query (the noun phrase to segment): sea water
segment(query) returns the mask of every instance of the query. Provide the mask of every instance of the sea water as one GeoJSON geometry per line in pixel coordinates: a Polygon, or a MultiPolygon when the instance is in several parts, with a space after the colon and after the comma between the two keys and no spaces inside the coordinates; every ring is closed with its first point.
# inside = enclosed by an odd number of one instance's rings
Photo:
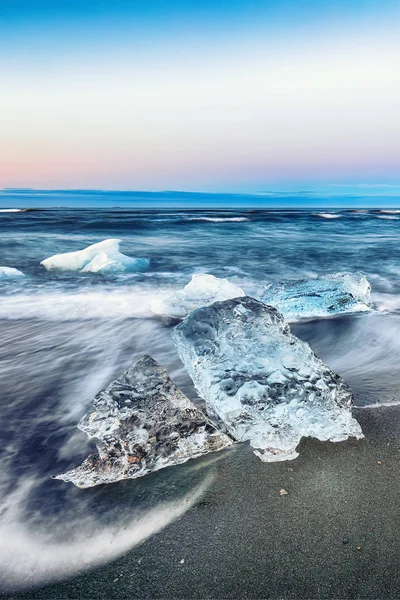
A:
{"type": "Polygon", "coordinates": [[[353,388],[356,406],[399,403],[400,399],[397,365],[400,349],[400,216],[396,211],[234,210],[215,211],[102,209],[98,210],[43,209],[24,212],[0,212],[0,266],[14,267],[26,276],[0,281],[0,390],[1,462],[0,559],[3,565],[0,587],[6,590],[41,585],[108,561],[125,552],[187,510],[213,482],[215,461],[223,460],[223,455],[192,461],[142,479],[83,491],[49,477],[77,466],[94,446],[75,425],[88,410],[95,394],[124,371],[144,352],[156,359],[193,401],[200,402],[171,341],[171,326],[151,312],[152,298],[184,288],[194,274],[205,273],[227,279],[244,290],[245,294],[259,298],[266,283],[347,271],[362,271],[371,283],[374,309],[366,313],[291,323],[293,333],[310,344],[315,353],[353,388]],[[120,239],[120,252],[131,257],[149,259],[148,269],[142,272],[88,273],[46,270],[39,262],[54,254],[77,251],[108,238],[120,239]]]}

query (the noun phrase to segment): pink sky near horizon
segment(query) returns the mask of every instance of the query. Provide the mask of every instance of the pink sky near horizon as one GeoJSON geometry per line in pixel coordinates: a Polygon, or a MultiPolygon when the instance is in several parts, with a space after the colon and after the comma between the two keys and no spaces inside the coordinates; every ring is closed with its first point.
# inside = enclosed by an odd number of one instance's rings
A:
{"type": "Polygon", "coordinates": [[[25,63],[4,69],[0,99],[0,187],[139,189],[175,189],[255,192],[288,182],[292,184],[314,181],[329,184],[337,182],[394,182],[399,177],[400,155],[400,85],[395,77],[400,61],[400,41],[386,25],[380,32],[360,31],[356,37],[347,33],[325,39],[322,35],[312,41],[294,40],[289,47],[275,40],[253,49],[230,49],[229,62],[222,47],[188,59],[173,53],[136,63],[131,56],[121,55],[119,60],[108,61],[100,54],[94,62],[77,54],[64,63],[37,64],[34,73],[25,63]]]}

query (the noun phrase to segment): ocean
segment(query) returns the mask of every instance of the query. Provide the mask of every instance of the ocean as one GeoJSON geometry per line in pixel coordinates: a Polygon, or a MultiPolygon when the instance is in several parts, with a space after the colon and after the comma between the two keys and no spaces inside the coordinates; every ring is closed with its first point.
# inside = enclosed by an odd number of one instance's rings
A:
{"type": "MultiPolygon", "coordinates": [[[[128,368],[141,354],[149,354],[167,369],[172,378],[192,400],[199,401],[191,381],[179,359],[171,339],[171,325],[156,317],[149,308],[153,296],[182,288],[194,274],[208,273],[239,285],[250,296],[259,297],[266,283],[347,271],[362,271],[371,283],[374,308],[371,312],[290,323],[293,333],[310,344],[315,353],[352,387],[357,408],[398,404],[400,400],[399,377],[396,364],[400,349],[400,210],[192,210],[62,209],[0,212],[0,266],[17,267],[26,277],[0,281],[0,369],[1,485],[0,530],[1,589],[8,594],[71,578],[90,568],[96,569],[128,552],[190,510],[215,483],[225,459],[223,453],[164,470],[140,479],[84,490],[50,478],[79,464],[95,447],[75,425],[90,410],[94,395],[128,368]],[[108,238],[120,238],[120,251],[129,256],[149,259],[149,269],[139,273],[89,273],[46,271],[39,262],[54,254],[79,250],[108,238]]],[[[240,456],[240,446],[228,452],[240,456]]]]}

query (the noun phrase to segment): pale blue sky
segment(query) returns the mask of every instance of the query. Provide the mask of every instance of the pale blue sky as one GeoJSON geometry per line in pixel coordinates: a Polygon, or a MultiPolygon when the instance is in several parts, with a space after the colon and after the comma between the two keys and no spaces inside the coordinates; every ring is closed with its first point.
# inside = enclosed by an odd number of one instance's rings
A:
{"type": "Polygon", "coordinates": [[[167,0],[89,0],[0,0],[0,66],[2,77],[0,100],[0,187],[67,188],[153,190],[171,189],[216,192],[247,192],[312,190],[330,194],[358,193],[398,195],[400,182],[400,86],[398,82],[400,3],[387,0],[318,2],[309,0],[167,0]]]}

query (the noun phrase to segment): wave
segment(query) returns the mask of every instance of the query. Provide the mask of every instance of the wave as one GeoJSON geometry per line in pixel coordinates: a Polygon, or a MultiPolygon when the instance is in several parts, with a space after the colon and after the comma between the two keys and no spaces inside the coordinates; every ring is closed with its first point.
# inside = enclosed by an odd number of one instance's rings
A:
{"type": "Polygon", "coordinates": [[[341,218],[341,216],[340,214],[332,213],[312,213],[313,216],[315,216],[328,219],[334,219],[341,218]]]}
{"type": "Polygon", "coordinates": [[[400,310],[400,296],[396,294],[390,293],[380,293],[374,292],[373,298],[376,310],[383,313],[389,313],[396,312],[400,310]]]}
{"type": "Polygon", "coordinates": [[[10,208],[6,209],[0,209],[0,213],[9,213],[24,212],[24,210],[23,209],[15,208],[10,208]]]}
{"type": "Polygon", "coordinates": [[[384,408],[398,406],[400,405],[400,401],[394,401],[396,400],[389,402],[384,402],[368,404],[362,406],[358,406],[355,408],[360,409],[371,409],[384,408]]]}
{"type": "Polygon", "coordinates": [[[378,219],[393,220],[399,220],[399,217],[387,215],[378,215],[377,217],[378,219]]]}
{"type": "Polygon", "coordinates": [[[246,217],[188,217],[188,218],[184,220],[197,221],[219,222],[244,222],[250,220],[246,217]]]}
{"type": "Polygon", "coordinates": [[[153,295],[153,291],[140,290],[126,286],[118,289],[96,291],[84,290],[70,293],[62,291],[18,294],[3,296],[0,306],[0,318],[13,320],[18,319],[34,319],[58,321],[101,319],[148,318],[154,316],[149,307],[153,295]]]}
{"type": "Polygon", "coordinates": [[[323,319],[309,323],[299,323],[293,324],[292,329],[297,336],[309,343],[313,350],[325,363],[342,377],[354,392],[356,406],[397,402],[400,396],[399,391],[397,370],[393,368],[393,357],[398,356],[400,349],[400,319],[398,314],[385,312],[378,310],[372,312],[338,318],[334,320],[323,319]]]}
{"type": "Polygon", "coordinates": [[[0,528],[3,543],[0,552],[2,563],[2,581],[8,591],[16,591],[46,582],[55,581],[69,577],[73,574],[108,562],[127,552],[178,519],[196,504],[213,483],[214,476],[211,472],[195,487],[179,498],[172,498],[144,511],[131,512],[130,521],[107,526],[95,522],[84,512],[85,502],[79,512],[82,513],[79,529],[60,518],[54,522],[56,533],[44,528],[30,529],[24,515],[24,509],[28,499],[29,487],[34,486],[36,482],[33,478],[28,479],[7,498],[3,506],[4,516],[0,517],[0,528]],[[64,535],[64,539],[60,539],[60,531],[64,535]]]}

